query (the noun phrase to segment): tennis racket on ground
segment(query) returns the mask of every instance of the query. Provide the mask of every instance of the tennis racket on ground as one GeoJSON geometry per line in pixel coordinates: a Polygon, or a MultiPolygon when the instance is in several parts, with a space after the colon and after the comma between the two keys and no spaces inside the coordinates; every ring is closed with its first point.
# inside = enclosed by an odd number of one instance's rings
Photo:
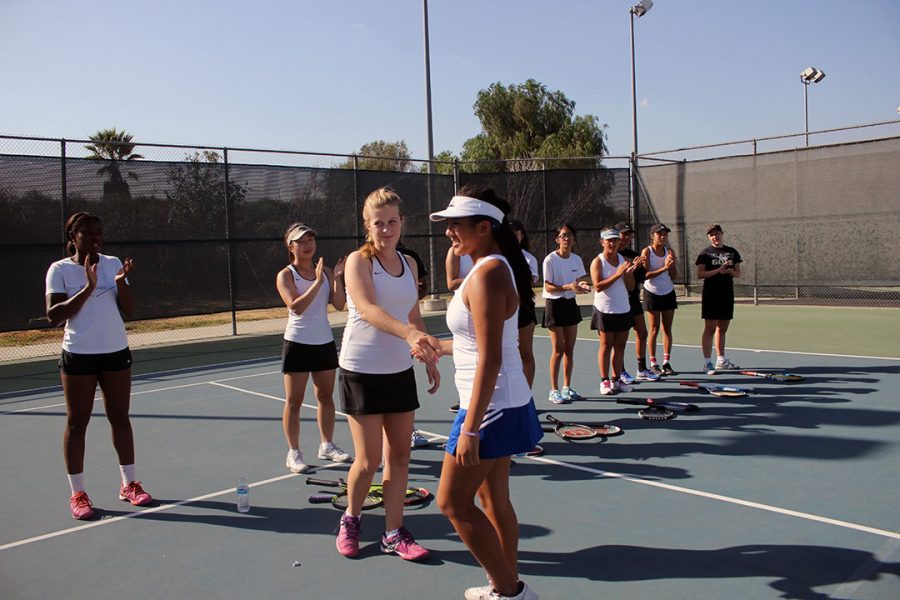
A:
{"type": "Polygon", "coordinates": [[[658,401],[648,398],[643,400],[635,399],[619,398],[616,403],[623,404],[656,407],[662,408],[674,412],[694,412],[700,410],[697,405],[689,403],[672,401],[658,401]]]}
{"type": "Polygon", "coordinates": [[[675,412],[660,406],[649,406],[638,411],[639,416],[643,419],[648,420],[669,420],[675,418],[675,412]]]}
{"type": "Polygon", "coordinates": [[[803,381],[804,377],[798,374],[782,372],[772,373],[747,370],[742,370],[739,374],[764,378],[767,379],[782,382],[794,382],[803,381]]]}
{"type": "Polygon", "coordinates": [[[545,418],[549,423],[553,424],[553,432],[566,441],[590,439],[599,436],[606,437],[618,435],[622,433],[622,429],[615,425],[603,423],[588,424],[584,423],[564,422],[548,414],[545,418]]]}
{"type": "Polygon", "coordinates": [[[747,396],[750,390],[749,388],[745,388],[697,382],[698,381],[681,381],[680,385],[701,389],[715,396],[724,397],[740,397],[747,396]]]}
{"type": "MultiPolygon", "coordinates": [[[[349,502],[346,482],[342,479],[336,480],[320,479],[311,477],[306,480],[306,484],[338,488],[339,492],[331,493],[313,494],[307,497],[310,503],[331,503],[335,508],[346,510],[349,502]]],[[[430,491],[425,488],[407,488],[404,500],[404,506],[415,506],[427,503],[433,497],[430,491]]],[[[363,502],[362,509],[369,510],[383,505],[383,484],[372,484],[363,502]]]]}

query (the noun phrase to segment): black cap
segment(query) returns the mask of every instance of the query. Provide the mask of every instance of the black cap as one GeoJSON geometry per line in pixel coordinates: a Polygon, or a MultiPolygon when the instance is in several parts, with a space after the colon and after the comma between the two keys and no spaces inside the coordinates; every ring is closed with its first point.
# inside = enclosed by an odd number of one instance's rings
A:
{"type": "Polygon", "coordinates": [[[632,233],[635,231],[630,224],[626,222],[620,222],[616,223],[614,227],[622,233],[632,233]]]}
{"type": "Polygon", "coordinates": [[[671,231],[665,224],[661,223],[657,223],[650,228],[650,234],[661,232],[665,232],[667,233],[671,231]]]}

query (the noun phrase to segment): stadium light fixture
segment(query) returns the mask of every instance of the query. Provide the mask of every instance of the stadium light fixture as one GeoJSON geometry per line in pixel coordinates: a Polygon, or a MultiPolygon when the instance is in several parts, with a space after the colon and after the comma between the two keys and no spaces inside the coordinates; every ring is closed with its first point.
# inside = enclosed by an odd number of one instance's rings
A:
{"type": "Polygon", "coordinates": [[[639,203],[638,182],[636,166],[638,154],[638,136],[636,106],[637,106],[636,91],[635,60],[634,25],[635,17],[639,18],[646,14],[653,6],[652,0],[639,0],[639,2],[632,6],[629,11],[630,15],[631,69],[632,113],[633,139],[633,150],[630,163],[631,173],[631,190],[629,218],[635,231],[633,244],[644,238],[640,236],[639,214],[639,203]]]}
{"type": "Polygon", "coordinates": [[[804,87],[804,111],[805,133],[805,145],[809,147],[808,101],[808,88],[811,83],[819,83],[826,77],[825,72],[817,68],[810,66],[803,70],[800,74],[800,79],[804,87]]]}

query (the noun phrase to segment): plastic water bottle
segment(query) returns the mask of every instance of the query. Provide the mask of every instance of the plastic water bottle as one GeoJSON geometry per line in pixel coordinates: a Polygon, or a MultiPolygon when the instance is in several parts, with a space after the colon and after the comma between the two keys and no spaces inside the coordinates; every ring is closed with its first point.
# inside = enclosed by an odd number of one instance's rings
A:
{"type": "Polygon", "coordinates": [[[238,512],[243,513],[248,513],[250,510],[250,489],[245,477],[241,476],[236,488],[237,508],[238,512]]]}

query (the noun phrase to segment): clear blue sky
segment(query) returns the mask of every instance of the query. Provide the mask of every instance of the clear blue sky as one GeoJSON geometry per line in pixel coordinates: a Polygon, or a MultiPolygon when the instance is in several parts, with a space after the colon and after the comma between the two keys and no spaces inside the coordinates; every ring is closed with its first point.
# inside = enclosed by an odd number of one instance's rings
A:
{"type": "MultiPolygon", "coordinates": [[[[414,157],[426,156],[422,15],[422,0],[157,0],[152,2],[127,0],[0,0],[0,133],[81,139],[105,127],[125,128],[141,141],[350,153],[373,139],[405,139],[414,157]]],[[[656,0],[652,10],[636,22],[640,151],[648,151],[803,131],[803,92],[798,73],[810,64],[824,70],[828,76],[809,90],[811,130],[897,119],[900,102],[900,0],[656,0]]],[[[463,142],[480,130],[471,108],[478,91],[494,82],[519,83],[532,77],[575,100],[577,114],[595,114],[606,127],[611,155],[627,155],[631,148],[629,0],[431,0],[429,4],[435,151],[460,151],[463,142]]]]}

